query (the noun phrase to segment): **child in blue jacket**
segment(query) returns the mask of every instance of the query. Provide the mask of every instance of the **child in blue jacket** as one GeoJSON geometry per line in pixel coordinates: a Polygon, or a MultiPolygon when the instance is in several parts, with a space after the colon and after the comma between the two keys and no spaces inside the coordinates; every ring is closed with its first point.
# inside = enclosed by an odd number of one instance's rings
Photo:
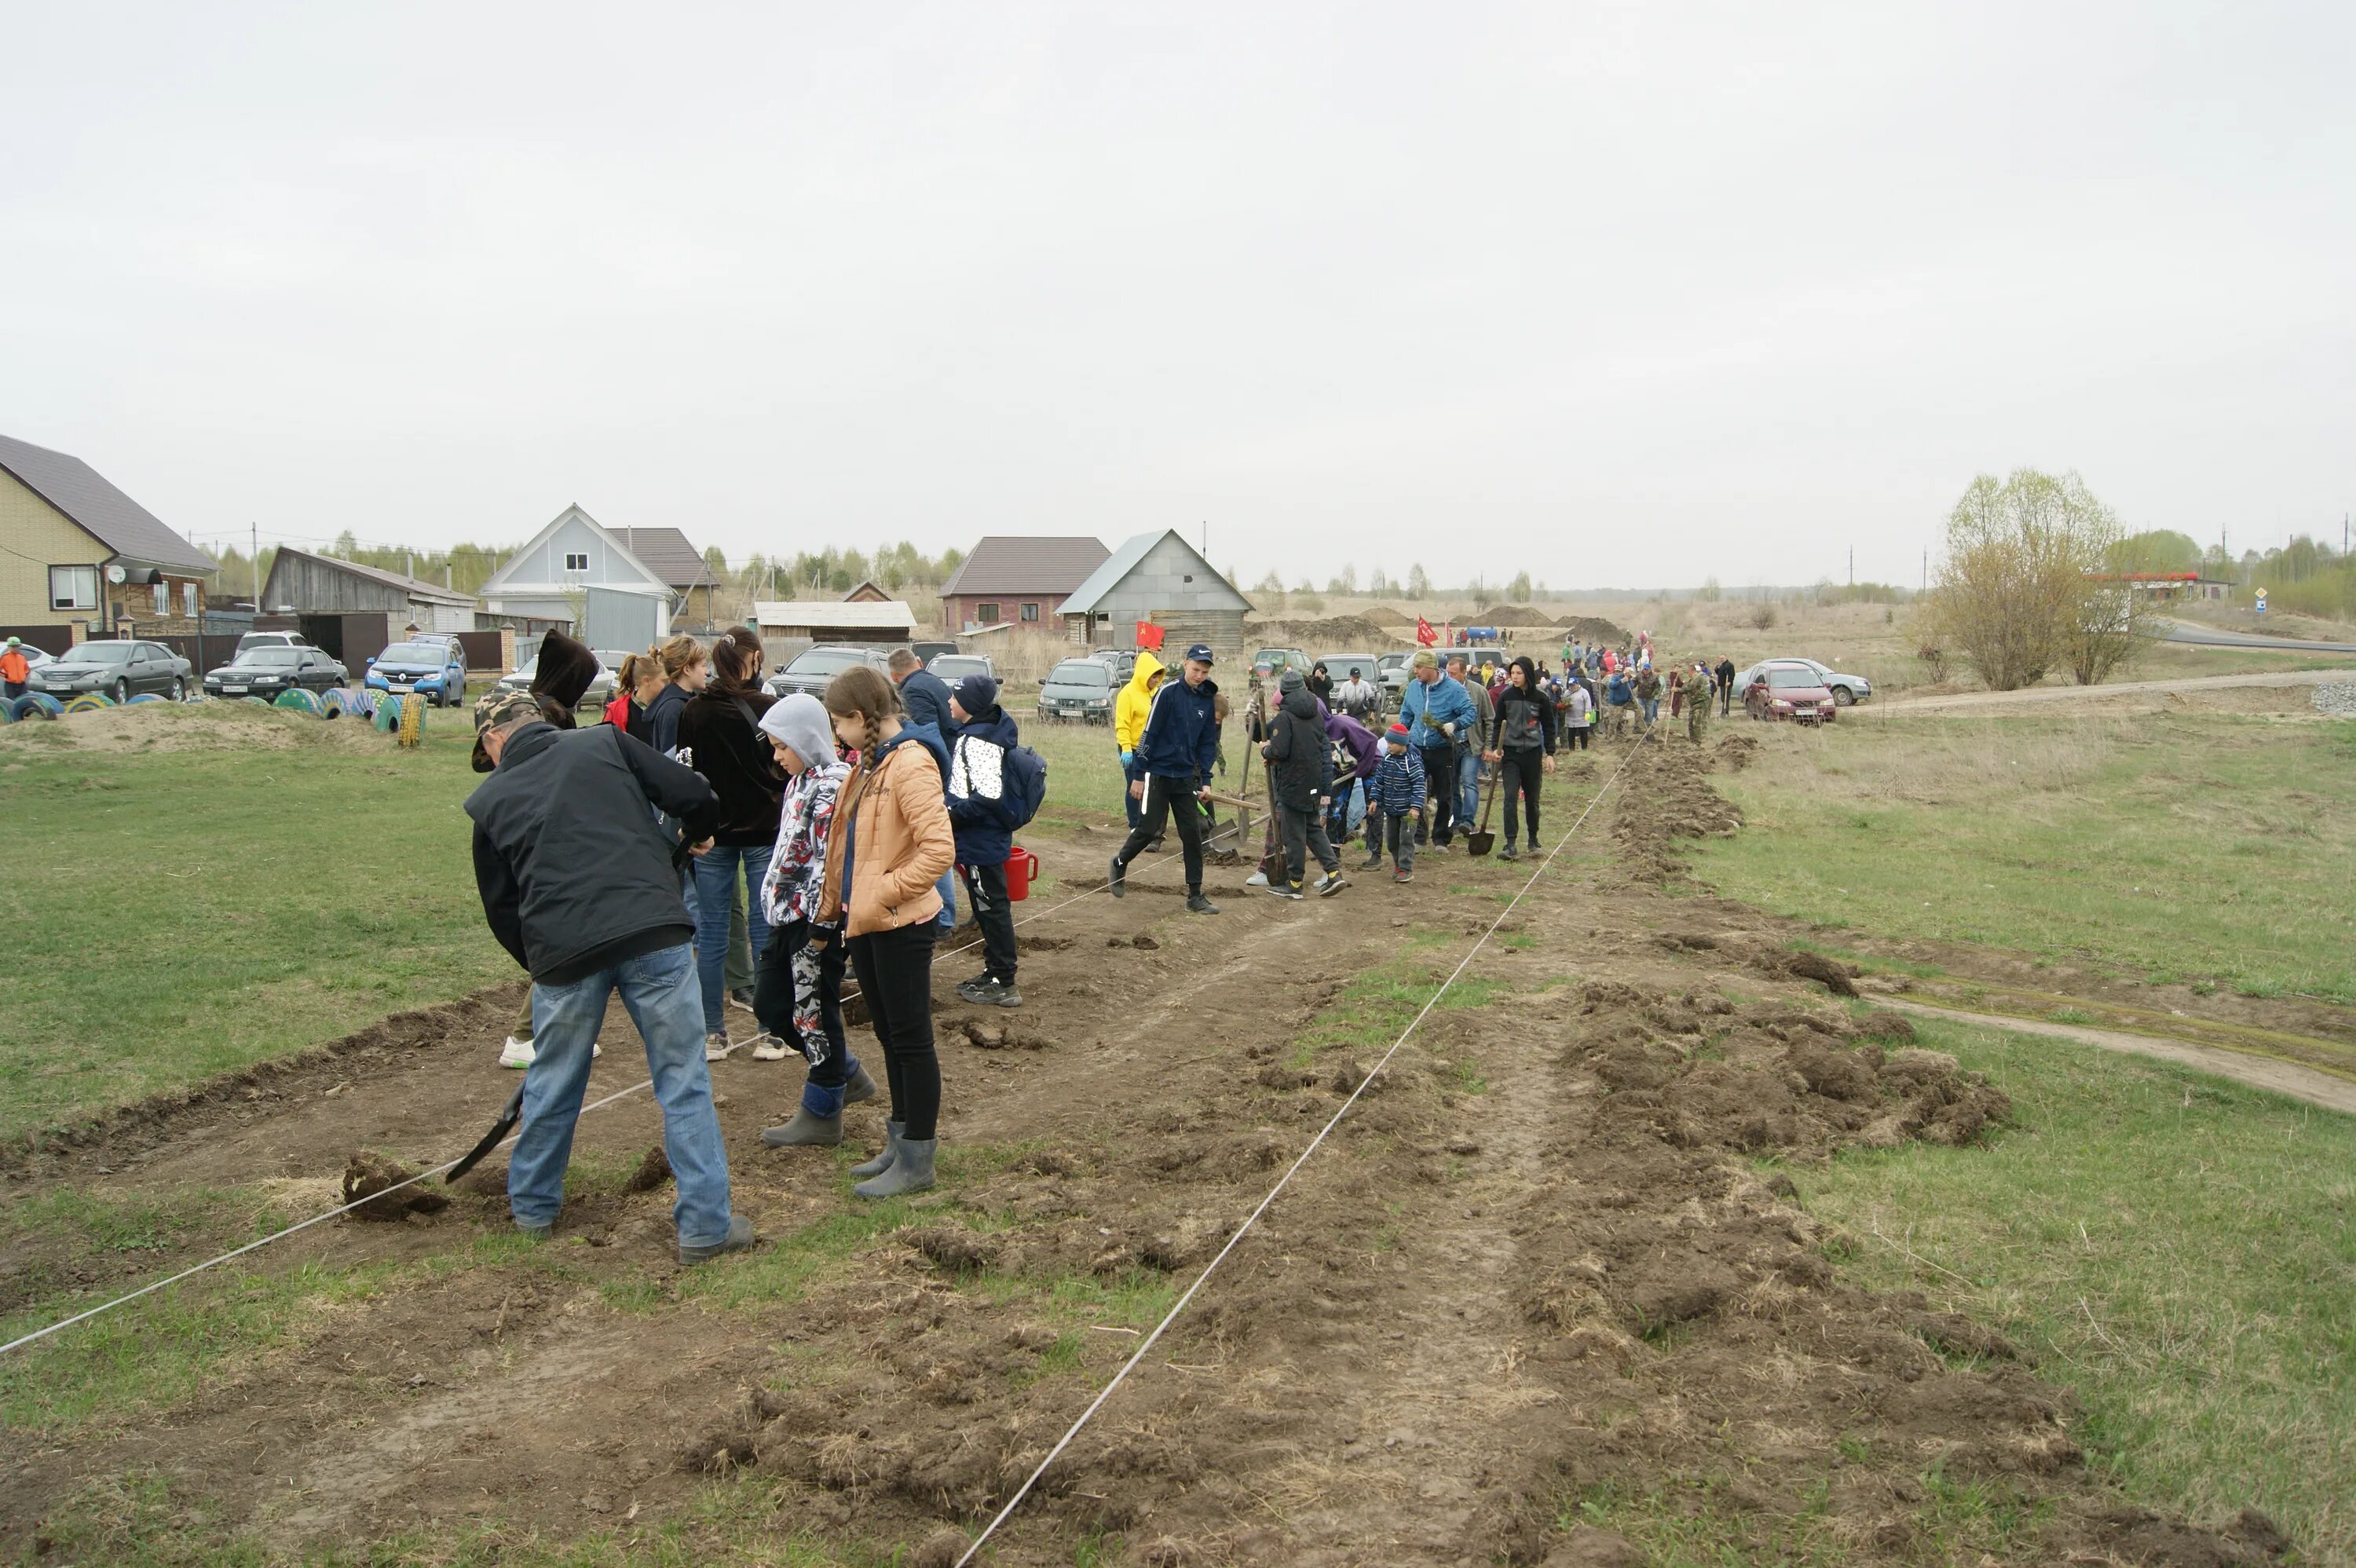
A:
{"type": "Polygon", "coordinates": [[[1420,816],[1425,797],[1426,772],[1420,752],[1409,743],[1410,730],[1405,723],[1393,723],[1387,731],[1385,754],[1371,781],[1365,825],[1368,857],[1361,870],[1373,870],[1382,864],[1386,840],[1395,865],[1395,883],[1411,881],[1416,837],[1408,818],[1420,816]]]}

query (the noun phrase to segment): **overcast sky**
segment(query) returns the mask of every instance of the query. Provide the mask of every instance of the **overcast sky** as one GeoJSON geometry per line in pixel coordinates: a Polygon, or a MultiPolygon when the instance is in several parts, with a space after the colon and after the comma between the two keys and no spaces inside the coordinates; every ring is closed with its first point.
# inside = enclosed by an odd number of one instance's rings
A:
{"type": "Polygon", "coordinates": [[[994,532],[1128,533],[1207,521],[1212,558],[1249,578],[1424,563],[1440,581],[1527,570],[1556,587],[1839,580],[1914,581],[1955,496],[1976,471],[2073,466],[2132,523],[2250,545],[2337,528],[2356,487],[2356,8],[2344,4],[1727,5],[15,5],[0,74],[0,432],[80,454],[182,532],[518,542],[573,501],[609,524],[668,524],[743,556],[910,537],[930,550],[994,532]]]}

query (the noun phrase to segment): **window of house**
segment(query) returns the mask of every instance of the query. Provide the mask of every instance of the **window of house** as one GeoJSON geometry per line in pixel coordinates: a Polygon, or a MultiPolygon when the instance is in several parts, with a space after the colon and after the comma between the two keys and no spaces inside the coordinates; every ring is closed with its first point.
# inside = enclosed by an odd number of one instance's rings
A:
{"type": "Polygon", "coordinates": [[[155,613],[159,617],[169,615],[171,612],[170,586],[168,582],[160,580],[153,585],[153,596],[155,613]]]}
{"type": "Polygon", "coordinates": [[[194,581],[185,581],[181,584],[183,613],[184,616],[193,619],[199,616],[198,584],[194,581]]]}
{"type": "Polygon", "coordinates": [[[997,624],[1000,620],[1001,607],[996,602],[983,602],[978,606],[977,618],[979,623],[985,625],[997,624]]]}
{"type": "Polygon", "coordinates": [[[564,557],[564,570],[571,571],[586,571],[589,568],[589,558],[587,552],[567,552],[564,557]]]}
{"type": "Polygon", "coordinates": [[[94,566],[52,566],[49,570],[50,606],[52,610],[89,610],[97,608],[97,573],[94,566]]]}
{"type": "Polygon", "coordinates": [[[1035,623],[1039,618],[1039,604],[1034,602],[1022,603],[1020,609],[1020,620],[1028,623],[1035,623]]]}

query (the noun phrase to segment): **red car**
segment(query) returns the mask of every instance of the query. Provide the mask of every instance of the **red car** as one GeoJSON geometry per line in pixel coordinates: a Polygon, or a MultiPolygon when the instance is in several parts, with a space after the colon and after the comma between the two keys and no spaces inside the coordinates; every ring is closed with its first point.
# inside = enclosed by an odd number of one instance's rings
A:
{"type": "Polygon", "coordinates": [[[1819,674],[1804,663],[1775,661],[1764,665],[1746,688],[1744,698],[1746,710],[1753,720],[1794,720],[1813,723],[1831,723],[1837,720],[1837,709],[1835,697],[1819,674]]]}

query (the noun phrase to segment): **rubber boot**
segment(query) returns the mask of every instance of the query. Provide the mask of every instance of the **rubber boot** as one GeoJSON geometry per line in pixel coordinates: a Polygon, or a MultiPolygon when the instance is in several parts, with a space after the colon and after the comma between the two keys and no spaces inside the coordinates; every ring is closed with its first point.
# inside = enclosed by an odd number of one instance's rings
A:
{"type": "Polygon", "coordinates": [[[896,1144],[896,1158],[887,1169],[854,1187],[853,1194],[863,1198],[880,1199],[932,1189],[937,1139],[914,1140],[903,1138],[896,1144]]]}
{"type": "Polygon", "coordinates": [[[851,1168],[851,1174],[862,1178],[872,1178],[881,1174],[894,1163],[901,1147],[905,1123],[888,1119],[886,1123],[887,1138],[886,1147],[873,1157],[851,1168]]]}
{"type": "Polygon", "coordinates": [[[876,1097],[878,1087],[855,1057],[850,1059],[846,1082],[842,1091],[844,1104],[857,1104],[876,1097]]]}
{"type": "Polygon", "coordinates": [[[761,1136],[765,1145],[772,1147],[838,1146],[841,1140],[841,1109],[846,1093],[843,1088],[826,1088],[805,1083],[799,1106],[787,1125],[764,1130],[761,1136]]]}

